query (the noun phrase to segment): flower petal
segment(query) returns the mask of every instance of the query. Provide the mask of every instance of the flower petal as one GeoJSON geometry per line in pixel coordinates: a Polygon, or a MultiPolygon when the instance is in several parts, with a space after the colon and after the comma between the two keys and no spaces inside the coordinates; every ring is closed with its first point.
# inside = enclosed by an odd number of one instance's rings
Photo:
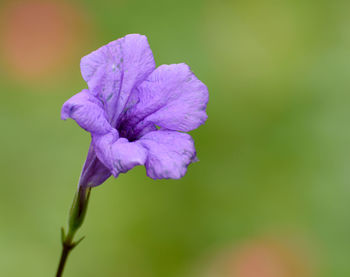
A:
{"type": "Polygon", "coordinates": [[[196,154],[193,141],[190,135],[174,131],[164,131],[158,130],[146,134],[139,141],[131,142],[124,138],[120,138],[116,133],[110,133],[102,136],[94,135],[92,142],[98,158],[112,173],[116,178],[120,173],[124,173],[138,165],[145,165],[148,176],[154,179],[178,179],[184,176],[189,164],[196,161],[196,154]]]}
{"type": "Polygon", "coordinates": [[[126,113],[123,124],[124,125],[134,126],[135,132],[139,131],[150,123],[157,125],[166,129],[180,131],[189,131],[194,129],[205,122],[207,116],[205,111],[208,100],[208,91],[206,86],[194,75],[186,64],[174,64],[172,65],[163,65],[157,68],[137,89],[139,97],[139,102],[135,105],[126,113]]]}
{"type": "Polygon", "coordinates": [[[93,136],[93,142],[95,146],[97,156],[102,163],[108,168],[109,168],[112,174],[116,177],[121,173],[125,173],[134,167],[138,165],[142,165],[146,162],[147,153],[146,149],[142,147],[142,146],[135,142],[130,142],[124,138],[115,139],[117,138],[111,134],[101,136],[93,136]]]}
{"type": "Polygon", "coordinates": [[[101,184],[105,181],[111,176],[111,172],[110,171],[97,157],[92,143],[90,146],[86,160],[81,174],[79,182],[79,186],[86,187],[92,187],[97,186],[101,184]]]}
{"type": "Polygon", "coordinates": [[[151,132],[142,137],[138,142],[139,143],[148,150],[147,160],[145,164],[148,176],[154,179],[178,179],[184,176],[189,164],[196,161],[196,154],[193,140],[190,135],[174,131],[159,131],[151,132]]]}
{"type": "Polygon", "coordinates": [[[91,133],[104,134],[112,130],[112,128],[107,120],[101,102],[97,98],[90,94],[88,90],[83,90],[66,101],[63,105],[61,112],[61,119],[66,120],[67,118],[71,118],[77,122],[82,128],[91,133]]]}
{"type": "Polygon", "coordinates": [[[131,34],[110,43],[102,47],[81,59],[81,72],[84,79],[88,84],[90,91],[103,102],[107,113],[108,119],[113,127],[117,127],[120,114],[124,111],[130,98],[134,87],[138,86],[155,68],[155,64],[152,52],[150,48],[146,37],[138,34],[131,34]]]}

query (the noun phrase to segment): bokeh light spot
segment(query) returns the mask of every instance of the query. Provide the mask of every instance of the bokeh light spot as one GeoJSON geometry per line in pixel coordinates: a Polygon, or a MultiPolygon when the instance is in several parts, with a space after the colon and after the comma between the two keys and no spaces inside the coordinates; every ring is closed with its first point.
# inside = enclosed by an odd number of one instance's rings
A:
{"type": "Polygon", "coordinates": [[[201,263],[199,273],[194,276],[209,277],[297,277],[314,277],[316,268],[314,256],[311,256],[310,250],[308,245],[301,241],[291,241],[285,238],[269,237],[263,237],[243,242],[239,245],[222,250],[212,256],[207,260],[201,263]]]}
{"type": "Polygon", "coordinates": [[[51,77],[56,73],[59,68],[66,65],[72,55],[84,39],[84,15],[78,8],[68,3],[62,1],[58,2],[54,1],[12,1],[3,7],[1,14],[2,28],[1,36],[2,46],[1,53],[6,64],[4,66],[6,72],[14,76],[16,80],[21,79],[36,81],[51,77]]]}

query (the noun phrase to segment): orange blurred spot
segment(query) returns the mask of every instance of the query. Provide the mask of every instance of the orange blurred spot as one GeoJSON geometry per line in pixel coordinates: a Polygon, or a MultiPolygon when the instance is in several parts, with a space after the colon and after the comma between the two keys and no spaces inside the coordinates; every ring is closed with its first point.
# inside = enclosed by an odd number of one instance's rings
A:
{"type": "Polygon", "coordinates": [[[199,276],[212,277],[296,277],[310,277],[314,276],[314,266],[313,261],[308,254],[306,249],[300,245],[291,244],[285,240],[264,238],[265,239],[256,240],[245,243],[237,248],[230,249],[216,256],[210,264],[209,268],[205,269],[199,276]]]}
{"type": "Polygon", "coordinates": [[[6,71],[10,69],[16,78],[22,78],[31,80],[36,79],[42,79],[50,75],[61,66],[64,65],[77,48],[82,39],[82,30],[83,17],[79,10],[67,3],[50,1],[13,1],[3,9],[1,19],[2,30],[1,34],[2,48],[2,54],[6,64],[6,71]]]}
{"type": "Polygon", "coordinates": [[[246,277],[308,277],[310,277],[305,260],[301,260],[301,255],[286,245],[275,241],[260,241],[262,242],[257,242],[246,245],[239,249],[237,253],[233,255],[232,263],[229,270],[230,272],[229,276],[246,277]]]}

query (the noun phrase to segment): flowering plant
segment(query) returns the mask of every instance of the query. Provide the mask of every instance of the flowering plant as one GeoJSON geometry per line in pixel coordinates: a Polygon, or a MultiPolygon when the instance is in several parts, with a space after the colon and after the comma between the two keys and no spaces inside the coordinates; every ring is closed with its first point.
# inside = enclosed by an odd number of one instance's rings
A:
{"type": "Polygon", "coordinates": [[[193,140],[186,132],[195,129],[207,120],[206,107],[208,100],[208,91],[206,86],[194,75],[186,64],[163,65],[156,68],[154,59],[146,37],[138,34],[131,34],[110,43],[82,58],[81,63],[82,76],[87,83],[88,87],[65,102],[62,108],[61,119],[73,118],[80,127],[91,133],[91,143],[80,178],[77,191],[71,210],[67,235],[62,229],[62,238],[63,250],[57,276],[61,276],[68,254],[79,242],[73,242],[74,235],[83,222],[90,193],[92,187],[100,185],[112,175],[116,178],[120,173],[124,173],[138,165],[144,165],[148,176],[154,179],[178,179],[184,176],[190,163],[197,161],[196,153],[193,140]]]}

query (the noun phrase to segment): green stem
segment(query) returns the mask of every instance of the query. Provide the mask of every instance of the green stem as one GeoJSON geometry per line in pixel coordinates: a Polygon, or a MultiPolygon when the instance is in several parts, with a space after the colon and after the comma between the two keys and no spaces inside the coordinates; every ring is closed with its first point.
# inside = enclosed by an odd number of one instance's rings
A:
{"type": "Polygon", "coordinates": [[[62,252],[58,268],[56,275],[56,277],[61,277],[63,273],[64,268],[69,254],[73,247],[69,246],[70,245],[63,244],[62,248],[62,252]]]}
{"type": "Polygon", "coordinates": [[[56,275],[56,277],[61,277],[68,257],[71,251],[76,246],[84,239],[84,237],[73,243],[74,236],[77,231],[83,223],[86,213],[89,199],[91,190],[91,188],[78,187],[80,188],[75,195],[70,211],[68,223],[68,232],[66,236],[64,229],[61,229],[61,233],[62,251],[61,256],[56,275]]]}

